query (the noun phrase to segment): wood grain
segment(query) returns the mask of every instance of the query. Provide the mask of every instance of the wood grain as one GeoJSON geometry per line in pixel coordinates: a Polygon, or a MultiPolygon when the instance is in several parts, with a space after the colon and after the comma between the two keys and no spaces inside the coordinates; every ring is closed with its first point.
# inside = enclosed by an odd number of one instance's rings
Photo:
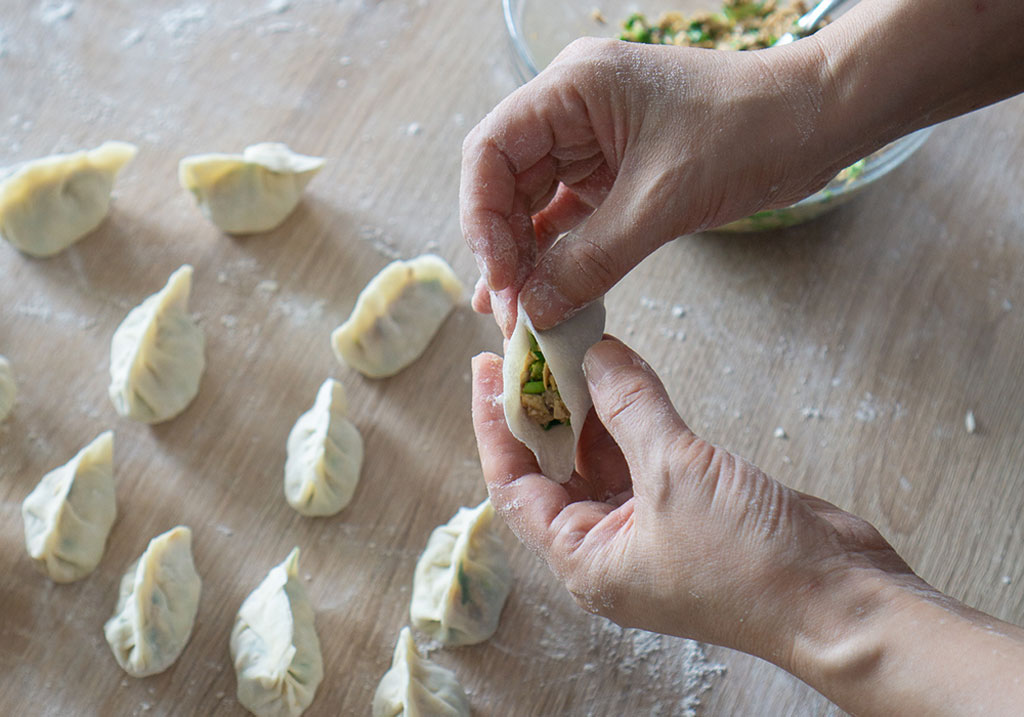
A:
{"type": "MultiPolygon", "coordinates": [[[[364,714],[407,613],[413,564],[433,527],[484,496],[468,412],[468,358],[502,345],[493,323],[462,306],[420,360],[393,380],[370,381],[335,363],[327,336],[348,314],[360,289],[391,257],[438,251],[470,285],[476,270],[460,239],[457,217],[459,150],[463,134],[514,86],[497,3],[301,1],[282,3],[152,1],[144,3],[71,2],[69,16],[30,0],[11,0],[0,15],[0,165],[122,138],[142,148],[118,184],[113,212],[100,229],[57,258],[34,261],[0,245],[0,352],[10,357],[20,383],[20,402],[0,433],[0,713],[54,715],[237,715],[227,639],[237,606],[272,566],[298,544],[324,650],[326,676],[309,715],[364,714]],[[206,330],[208,367],[198,398],[182,417],[152,428],[118,419],[106,397],[110,335],[125,314],[186,261],[197,267],[192,304],[206,330]],[[162,675],[135,681],[119,671],[102,637],[102,625],[113,610],[119,575],[154,535],[178,523],[190,524],[204,588],[194,637],[175,666],[162,675]],[[60,587],[34,571],[24,552],[20,504],[39,478],[108,427],[115,429],[119,517],[100,568],[85,581],[60,587]],[[330,159],[294,215],[270,235],[229,239],[205,222],[176,181],[176,160],[189,153],[233,150],[272,139],[330,159]],[[353,504],[333,519],[303,519],[286,506],[281,488],[286,434],[328,374],[345,383],[368,456],[353,504]]],[[[703,435],[755,461],[784,482],[834,501],[874,522],[925,579],[963,600],[1008,621],[1024,622],[1024,387],[1024,243],[1023,102],[1015,100],[943,126],[908,163],[852,204],[801,228],[748,236],[704,235],[677,240],[643,264],[608,297],[609,329],[635,346],[663,375],[684,417],[703,435]],[[977,415],[978,432],[968,436],[962,422],[968,408],[977,415]],[[822,418],[802,418],[801,409],[820,409],[822,418]]],[[[684,714],[694,670],[712,668],[684,641],[624,631],[579,611],[541,564],[507,537],[517,581],[496,638],[480,646],[433,652],[434,658],[457,671],[479,715],[684,714]]],[[[713,647],[708,660],[726,666],[700,700],[706,715],[836,714],[824,698],[771,664],[713,647]]]]}

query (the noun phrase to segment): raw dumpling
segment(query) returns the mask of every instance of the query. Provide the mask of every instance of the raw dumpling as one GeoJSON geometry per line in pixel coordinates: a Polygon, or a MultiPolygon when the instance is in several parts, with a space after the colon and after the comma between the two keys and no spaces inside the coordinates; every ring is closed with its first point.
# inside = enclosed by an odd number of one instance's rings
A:
{"type": "Polygon", "coordinates": [[[409,628],[402,628],[397,642],[391,667],[381,680],[374,695],[372,706],[372,717],[470,717],[469,700],[453,672],[434,663],[419,655],[409,628]]]}
{"type": "Polygon", "coordinates": [[[330,377],[322,384],[312,408],[298,419],[288,438],[284,488],[287,501],[298,512],[307,516],[331,516],[349,504],[359,479],[363,456],[363,442],[359,431],[347,418],[347,404],[345,392],[341,384],[330,377]]]}
{"type": "Polygon", "coordinates": [[[46,474],[24,501],[22,507],[27,552],[53,581],[64,583],[80,579],[91,573],[101,560],[109,533],[116,517],[115,489],[113,479],[113,432],[104,432],[85,447],[67,464],[46,474]]]}
{"type": "Polygon", "coordinates": [[[182,412],[196,396],[204,366],[204,334],[187,309],[193,270],[190,265],[184,265],[172,274],[164,288],[131,311],[116,330],[112,339],[109,395],[119,415],[146,423],[156,423],[170,419],[182,412]]]}
{"type": "Polygon", "coordinates": [[[240,704],[259,717],[297,717],[311,704],[323,675],[322,655],[314,624],[314,615],[304,587],[297,577],[299,549],[295,548],[283,562],[272,569],[264,580],[244,601],[237,614],[230,640],[230,649],[237,676],[237,697],[240,704]]]}
{"type": "Polygon", "coordinates": [[[604,305],[598,300],[554,328],[544,331],[535,331],[527,314],[520,305],[516,325],[506,348],[503,372],[504,410],[507,422],[512,434],[534,452],[543,475],[560,483],[568,481],[574,471],[576,447],[585,419],[592,405],[592,401],[582,367],[584,357],[588,349],[602,339],[605,321],[604,305]]]}
{"type": "Polygon", "coordinates": [[[21,251],[35,257],[47,257],[58,253],[95,229],[108,213],[113,185],[118,172],[137,155],[137,147],[128,143],[110,141],[92,150],[51,156],[26,162],[0,171],[0,235],[21,251]]]}
{"type": "Polygon", "coordinates": [[[104,626],[105,636],[119,665],[133,677],[142,677],[162,672],[173,664],[189,641],[198,607],[201,588],[201,580],[194,566],[191,548],[191,530],[184,526],[178,526],[151,540],[145,552],[128,569],[121,580],[117,605],[114,614],[104,626]]]}
{"type": "Polygon", "coordinates": [[[422,354],[449,313],[462,296],[463,286],[447,263],[438,256],[428,254],[409,261],[393,261],[373,278],[362,291],[348,320],[332,333],[332,343],[336,357],[369,377],[376,378],[392,376],[410,364],[422,354]]]}
{"type": "Polygon", "coordinates": [[[16,399],[17,391],[16,383],[13,374],[9,361],[4,357],[0,355],[0,421],[3,421],[12,410],[16,399]]]}
{"type": "Polygon", "coordinates": [[[489,638],[497,629],[500,615],[511,586],[511,575],[504,546],[494,524],[494,510],[488,499],[475,508],[460,508],[452,520],[434,530],[416,566],[410,611],[413,626],[440,642],[449,645],[476,644],[489,638]]]}
{"type": "Polygon", "coordinates": [[[286,145],[278,143],[262,143],[247,147],[241,155],[219,154],[205,154],[186,157],[179,162],[179,181],[183,187],[193,193],[204,215],[224,232],[231,234],[246,234],[270,231],[278,226],[295,208],[305,187],[325,163],[325,159],[293,153],[286,145]]]}

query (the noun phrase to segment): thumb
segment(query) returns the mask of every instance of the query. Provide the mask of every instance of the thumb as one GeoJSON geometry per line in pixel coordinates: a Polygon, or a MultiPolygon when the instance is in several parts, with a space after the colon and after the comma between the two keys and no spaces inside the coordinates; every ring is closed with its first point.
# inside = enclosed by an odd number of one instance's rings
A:
{"type": "MultiPolygon", "coordinates": [[[[603,295],[649,254],[674,236],[667,226],[659,228],[664,219],[657,216],[646,216],[648,212],[637,208],[647,206],[646,192],[641,188],[627,185],[621,173],[602,203],[587,219],[566,234],[541,256],[535,268],[523,287],[519,298],[535,327],[541,330],[550,328],[571,316],[584,306],[603,295]]],[[[665,206],[662,201],[649,206],[665,206]]]]}
{"type": "Polygon", "coordinates": [[[674,408],[660,379],[643,359],[617,339],[607,337],[590,348],[585,357],[584,369],[597,416],[619,446],[632,469],[648,463],[665,443],[666,437],[683,435],[695,438],[674,408]]]}

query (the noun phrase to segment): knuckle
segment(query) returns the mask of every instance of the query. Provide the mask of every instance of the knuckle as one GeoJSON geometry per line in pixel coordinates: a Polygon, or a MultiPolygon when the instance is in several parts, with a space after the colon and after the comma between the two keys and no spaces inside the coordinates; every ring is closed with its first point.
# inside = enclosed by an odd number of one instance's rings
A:
{"type": "Polygon", "coordinates": [[[639,367],[631,366],[619,367],[608,374],[602,382],[602,393],[608,397],[606,401],[606,415],[608,421],[614,423],[635,421],[637,413],[641,412],[646,399],[649,386],[639,367]]]}
{"type": "Polygon", "coordinates": [[[592,238],[582,236],[574,239],[571,255],[579,279],[578,286],[584,295],[572,298],[584,301],[588,301],[602,294],[622,276],[620,263],[614,254],[592,238]]]}

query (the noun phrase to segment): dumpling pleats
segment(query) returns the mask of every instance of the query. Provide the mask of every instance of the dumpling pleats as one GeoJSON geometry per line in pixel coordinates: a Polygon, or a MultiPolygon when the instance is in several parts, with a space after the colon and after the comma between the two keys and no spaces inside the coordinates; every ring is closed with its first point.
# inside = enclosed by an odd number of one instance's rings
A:
{"type": "Polygon", "coordinates": [[[379,378],[393,376],[416,360],[425,350],[445,319],[462,297],[463,286],[447,263],[438,256],[428,254],[409,261],[393,261],[373,278],[362,291],[349,318],[331,334],[332,346],[338,359],[368,377],[379,378]]]}
{"type": "Polygon", "coordinates": [[[22,507],[27,551],[39,567],[54,581],[63,583],[78,580],[90,574],[99,563],[104,552],[108,535],[116,517],[115,489],[113,479],[113,433],[108,431],[102,434],[84,448],[67,464],[46,474],[24,501],[22,507]]]}
{"type": "Polygon", "coordinates": [[[464,645],[480,643],[492,636],[498,627],[500,615],[511,586],[511,574],[505,549],[496,528],[494,511],[488,499],[475,508],[461,508],[449,523],[440,526],[434,530],[416,566],[410,610],[413,625],[434,639],[449,645],[464,645]]]}
{"type": "Polygon", "coordinates": [[[374,695],[372,706],[372,717],[470,717],[470,706],[468,698],[453,672],[434,663],[419,654],[409,628],[402,628],[395,649],[391,666],[382,678],[374,695]]]}
{"type": "Polygon", "coordinates": [[[313,701],[317,688],[323,677],[323,665],[319,642],[315,629],[313,612],[304,587],[297,577],[299,551],[296,547],[283,562],[272,569],[264,580],[244,601],[237,614],[230,641],[230,649],[237,677],[237,696],[239,703],[258,717],[298,717],[313,701]]]}
{"type": "Polygon", "coordinates": [[[184,265],[171,275],[165,287],[130,312],[116,330],[112,339],[109,396],[119,415],[146,423],[158,423],[174,417],[183,411],[196,396],[205,366],[203,332],[187,309],[193,270],[190,265],[184,265]]]}
{"type": "Polygon", "coordinates": [[[284,488],[287,501],[298,513],[309,516],[332,516],[350,503],[358,482],[363,459],[363,443],[359,430],[347,419],[347,402],[343,386],[333,379],[327,379],[319,390],[313,407],[298,419],[288,438],[284,488]]]}
{"type": "Polygon", "coordinates": [[[191,548],[191,530],[184,526],[178,526],[152,539],[143,555],[128,568],[121,581],[118,601],[114,613],[104,626],[105,636],[119,665],[130,675],[140,677],[156,674],[165,670],[175,662],[189,641],[198,607],[202,581],[195,569],[191,548]]]}

